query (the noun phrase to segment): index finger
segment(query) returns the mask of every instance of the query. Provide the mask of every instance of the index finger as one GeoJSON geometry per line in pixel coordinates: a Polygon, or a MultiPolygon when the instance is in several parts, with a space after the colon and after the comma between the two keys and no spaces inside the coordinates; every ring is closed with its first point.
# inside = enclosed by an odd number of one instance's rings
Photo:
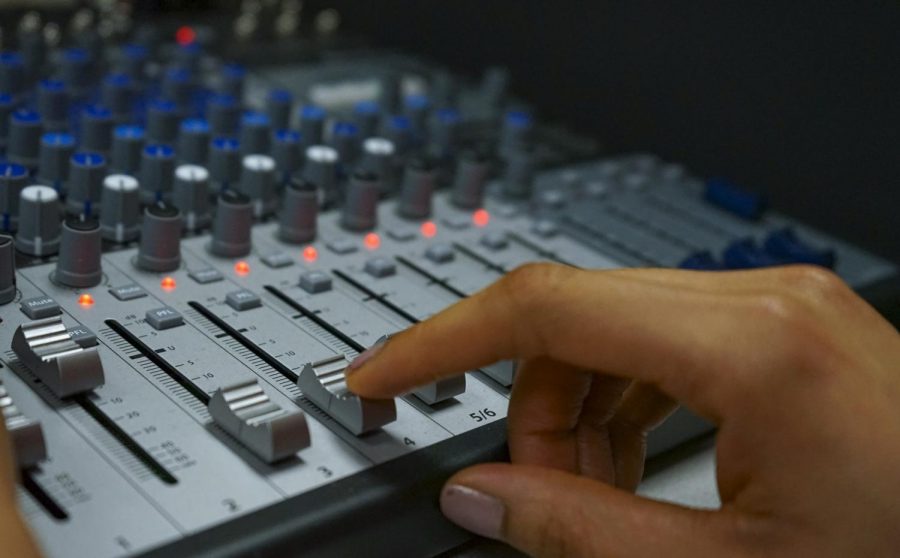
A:
{"type": "MultiPolygon", "coordinates": [[[[748,313],[759,309],[758,296],[684,288],[685,274],[698,273],[668,270],[646,270],[646,275],[655,281],[636,281],[615,273],[579,270],[550,264],[531,264],[513,271],[491,286],[399,334],[349,372],[348,387],[361,396],[383,399],[407,392],[414,387],[503,360],[545,356],[575,365],[652,384],[712,419],[718,418],[729,393],[741,387],[737,380],[746,369],[761,366],[761,359],[779,358],[776,344],[778,332],[762,320],[747,319],[748,313]],[[673,287],[665,283],[666,273],[680,275],[673,287]]],[[[720,273],[723,282],[736,274],[720,273]]]]}

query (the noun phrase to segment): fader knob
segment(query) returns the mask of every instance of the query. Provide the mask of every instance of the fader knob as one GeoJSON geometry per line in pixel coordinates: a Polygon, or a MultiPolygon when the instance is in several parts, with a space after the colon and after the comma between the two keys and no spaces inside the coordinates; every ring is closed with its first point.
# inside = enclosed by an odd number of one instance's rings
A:
{"type": "Polygon", "coordinates": [[[60,252],[53,278],[56,282],[70,287],[81,288],[94,286],[100,283],[102,276],[101,259],[102,247],[101,229],[96,217],[68,217],[63,224],[60,247],[60,252]]]}
{"type": "Polygon", "coordinates": [[[141,181],[141,203],[150,204],[160,200],[166,200],[170,198],[174,177],[174,150],[166,144],[150,144],[144,148],[140,167],[141,181]]]}
{"type": "Polygon", "coordinates": [[[39,113],[26,109],[18,109],[11,114],[9,122],[9,137],[7,155],[9,161],[33,169],[37,167],[39,160],[40,139],[42,131],[42,121],[39,113]]]}
{"type": "Polygon", "coordinates": [[[107,174],[107,167],[105,157],[96,153],[78,152],[71,157],[71,162],[68,192],[65,208],[67,212],[73,215],[83,214],[89,216],[98,212],[103,182],[107,174]]]}
{"type": "Polygon", "coordinates": [[[47,79],[40,82],[37,89],[38,93],[37,105],[38,111],[42,116],[46,131],[63,131],[69,128],[69,95],[63,82],[59,80],[47,79]]]}
{"type": "Polygon", "coordinates": [[[133,125],[119,125],[114,129],[111,160],[111,167],[115,172],[134,175],[138,173],[140,167],[145,138],[145,131],[141,126],[133,125]]]}
{"type": "Polygon", "coordinates": [[[380,194],[380,181],[374,173],[362,171],[357,171],[351,178],[347,190],[346,198],[341,219],[341,227],[351,231],[365,231],[374,229],[377,223],[377,205],[380,194]]]}
{"type": "Polygon", "coordinates": [[[451,200],[454,205],[463,209],[475,209],[481,207],[489,171],[489,158],[484,150],[476,149],[471,149],[463,152],[460,158],[452,188],[451,200]]]}
{"type": "Polygon", "coordinates": [[[335,149],[324,145],[314,145],[307,148],[305,154],[305,164],[303,168],[303,177],[308,181],[318,186],[327,202],[333,202],[337,197],[337,167],[339,160],[339,154],[335,149]]]}
{"type": "Polygon", "coordinates": [[[141,230],[141,236],[136,265],[142,269],[154,272],[163,272],[172,271],[178,268],[181,260],[180,251],[180,240],[182,229],[182,217],[177,208],[164,202],[160,201],[146,207],[144,211],[144,218],[141,230]]]}
{"type": "Polygon", "coordinates": [[[243,158],[240,191],[251,199],[255,218],[261,218],[274,212],[277,201],[276,196],[275,177],[276,163],[271,157],[264,155],[248,155],[243,158]]]}
{"type": "Polygon", "coordinates": [[[15,255],[14,243],[12,237],[5,235],[0,235],[0,305],[6,304],[10,302],[14,299],[16,294],[15,255]]]}
{"type": "Polygon", "coordinates": [[[389,140],[382,138],[368,138],[363,143],[363,155],[359,167],[361,170],[370,172],[376,175],[380,183],[382,195],[388,195],[395,190],[395,174],[393,170],[395,158],[395,148],[393,143],[389,140]]]}
{"type": "Polygon", "coordinates": [[[208,249],[212,254],[223,257],[240,257],[249,254],[251,249],[251,230],[253,222],[253,206],[249,197],[239,192],[231,190],[226,190],[219,195],[216,214],[213,225],[213,237],[208,249]]]}
{"type": "Polygon", "coordinates": [[[204,165],[208,162],[211,128],[205,119],[187,119],[181,122],[178,143],[178,157],[180,162],[197,165],[204,165]]]}
{"type": "Polygon", "coordinates": [[[515,199],[526,199],[530,198],[532,193],[535,169],[534,164],[534,150],[527,146],[520,146],[512,151],[508,157],[507,166],[502,183],[502,191],[504,196],[515,199]]]}
{"type": "Polygon", "coordinates": [[[17,229],[19,218],[19,207],[21,192],[28,184],[29,177],[27,169],[21,165],[11,164],[0,164],[0,232],[11,233],[17,229]]]}
{"type": "Polygon", "coordinates": [[[182,212],[185,230],[191,232],[206,228],[210,223],[211,219],[209,205],[209,174],[206,168],[197,165],[187,164],[176,167],[173,195],[173,204],[182,212]]]}
{"type": "Polygon", "coordinates": [[[81,121],[81,136],[80,149],[108,155],[111,149],[112,143],[113,120],[111,111],[106,107],[99,105],[89,105],[82,110],[81,121]]]}
{"type": "Polygon", "coordinates": [[[49,132],[42,135],[38,171],[38,178],[41,183],[52,187],[60,193],[69,177],[70,161],[75,148],[75,137],[67,133],[55,132],[49,132]]]}
{"type": "Polygon", "coordinates": [[[134,177],[124,174],[113,174],[106,177],[103,182],[103,192],[101,198],[101,230],[103,238],[118,243],[124,243],[132,241],[137,238],[140,231],[138,220],[140,212],[139,183],[134,177]]]}
{"type": "Polygon", "coordinates": [[[401,192],[397,207],[397,211],[400,216],[411,219],[424,219],[431,215],[431,207],[432,195],[436,185],[436,167],[433,161],[426,157],[415,157],[406,165],[401,192]]]}
{"type": "Polygon", "coordinates": [[[318,192],[315,184],[304,179],[294,179],[286,189],[284,194],[279,222],[278,237],[285,242],[296,244],[312,241],[316,235],[318,208],[318,192]]]}
{"type": "Polygon", "coordinates": [[[54,189],[46,186],[33,185],[25,188],[21,191],[19,203],[19,224],[15,242],[17,249],[24,254],[41,257],[52,255],[58,251],[60,238],[59,197],[54,189]]]}

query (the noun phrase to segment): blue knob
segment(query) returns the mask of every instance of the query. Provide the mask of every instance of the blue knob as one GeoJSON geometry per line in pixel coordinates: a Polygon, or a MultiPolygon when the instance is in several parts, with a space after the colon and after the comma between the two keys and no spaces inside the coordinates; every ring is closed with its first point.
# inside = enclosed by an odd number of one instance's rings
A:
{"type": "Polygon", "coordinates": [[[278,130],[290,128],[290,120],[293,101],[293,97],[289,90],[276,89],[269,92],[266,104],[266,111],[269,117],[272,127],[278,130]]]}
{"type": "Polygon", "coordinates": [[[174,179],[175,155],[174,151],[170,146],[163,144],[149,144],[144,148],[140,167],[141,185],[141,202],[145,204],[152,204],[162,201],[170,201],[174,179]]]}
{"type": "Polygon", "coordinates": [[[111,162],[111,167],[114,172],[123,174],[136,175],[139,170],[145,138],[145,133],[142,127],[134,125],[119,125],[114,129],[111,162]]]}
{"type": "Polygon", "coordinates": [[[175,53],[175,57],[176,65],[189,71],[195,74],[199,69],[200,65],[200,61],[203,55],[202,48],[198,43],[194,42],[186,45],[179,45],[175,53]]]}
{"type": "Polygon", "coordinates": [[[361,140],[358,127],[353,122],[344,122],[340,121],[335,123],[332,132],[331,146],[338,152],[341,161],[346,165],[352,165],[356,160],[359,155],[361,147],[361,140]]]}
{"type": "Polygon", "coordinates": [[[81,137],[80,148],[83,150],[108,154],[112,145],[112,140],[113,120],[111,111],[107,108],[101,105],[87,105],[82,112],[81,125],[81,137]]]}
{"type": "Polygon", "coordinates": [[[354,118],[359,128],[361,133],[364,138],[374,137],[378,134],[378,130],[381,114],[379,104],[373,101],[361,101],[354,106],[354,118]]]}
{"type": "Polygon", "coordinates": [[[533,136],[533,117],[529,112],[521,110],[510,110],[506,114],[503,120],[501,128],[499,150],[502,155],[507,156],[511,153],[522,147],[530,144],[533,136]]]}
{"type": "Polygon", "coordinates": [[[225,190],[237,184],[241,173],[241,159],[240,144],[237,140],[226,137],[217,137],[212,140],[209,159],[209,168],[211,181],[219,190],[225,190]]]}
{"type": "Polygon", "coordinates": [[[414,144],[414,132],[411,121],[407,116],[401,115],[395,115],[388,118],[384,124],[382,132],[383,137],[391,141],[394,145],[398,156],[405,155],[414,144]]]}
{"type": "Polygon", "coordinates": [[[79,152],[72,155],[69,173],[68,193],[65,206],[67,212],[73,215],[83,215],[90,217],[98,212],[103,182],[107,174],[107,163],[105,158],[98,153],[84,152],[79,152]]]}
{"type": "Polygon", "coordinates": [[[21,191],[29,184],[29,172],[25,167],[16,164],[0,163],[0,232],[11,233],[17,230],[19,213],[19,204],[21,191]]]}
{"type": "Polygon", "coordinates": [[[708,203],[742,218],[749,220],[759,220],[766,208],[766,201],[761,195],[745,190],[723,178],[712,178],[707,181],[704,194],[704,198],[708,203]]]}
{"type": "Polygon", "coordinates": [[[431,103],[429,98],[424,95],[409,95],[405,101],[405,114],[409,117],[414,133],[419,140],[423,140],[427,133],[427,129],[431,108],[431,103]]]}
{"type": "Polygon", "coordinates": [[[431,143],[434,145],[436,153],[441,159],[449,159],[454,156],[459,145],[459,136],[461,120],[459,112],[453,108],[444,108],[437,111],[432,126],[431,143]]]}
{"type": "Polygon", "coordinates": [[[47,130],[62,131],[69,129],[69,96],[64,83],[59,80],[46,79],[39,82],[37,89],[38,98],[37,103],[38,111],[42,116],[47,130]]]}
{"type": "Polygon", "coordinates": [[[89,54],[85,49],[79,48],[70,48],[63,51],[61,62],[61,74],[62,80],[66,85],[73,96],[79,98],[85,95],[91,84],[93,76],[93,71],[91,58],[89,54]]]}
{"type": "Polygon", "coordinates": [[[158,143],[173,144],[178,136],[179,126],[179,116],[175,102],[168,100],[164,100],[160,99],[150,103],[147,112],[147,129],[146,129],[148,141],[158,143]]]}
{"type": "Polygon", "coordinates": [[[48,132],[43,134],[41,141],[38,172],[38,177],[41,183],[52,187],[62,194],[64,189],[64,184],[69,178],[69,163],[75,148],[75,139],[72,135],[62,132],[48,132]]]}
{"type": "Polygon", "coordinates": [[[131,43],[122,46],[120,53],[119,66],[119,71],[126,74],[137,83],[142,83],[145,78],[145,69],[149,56],[149,52],[146,46],[139,44],[131,43]]]}
{"type": "Polygon", "coordinates": [[[304,105],[300,110],[300,132],[305,146],[318,145],[323,142],[324,128],[326,113],[324,109],[314,105],[304,105]]]}
{"type": "Polygon", "coordinates": [[[207,106],[207,119],[210,125],[213,136],[232,136],[236,135],[239,125],[241,116],[241,108],[235,97],[229,95],[217,94],[212,96],[208,99],[207,106]]]}
{"type": "Polygon", "coordinates": [[[124,123],[130,120],[132,116],[134,85],[128,74],[122,73],[115,73],[105,76],[102,86],[102,104],[109,109],[113,117],[117,122],[124,123]]]}
{"type": "Polygon", "coordinates": [[[274,134],[274,141],[272,149],[272,156],[276,164],[276,169],[280,178],[280,184],[287,184],[292,174],[300,168],[302,161],[301,136],[298,132],[290,130],[280,130],[274,134]]]}
{"type": "Polygon", "coordinates": [[[9,139],[7,154],[9,161],[32,169],[37,168],[40,148],[40,139],[42,132],[42,121],[39,113],[21,107],[12,113],[9,123],[9,139]]]}
{"type": "Polygon", "coordinates": [[[180,162],[185,163],[203,166],[207,164],[209,153],[211,130],[207,121],[203,119],[189,119],[182,121],[179,134],[178,145],[178,158],[180,162]]]}
{"type": "Polygon", "coordinates": [[[246,70],[242,65],[234,63],[228,63],[223,65],[221,72],[221,79],[220,92],[234,97],[240,101],[244,99],[244,89],[246,74],[246,70]]]}
{"type": "Polygon", "coordinates": [[[21,55],[17,52],[4,51],[6,52],[0,52],[0,91],[4,91],[17,98],[22,92],[25,84],[25,70],[21,55]]]}
{"type": "Polygon", "coordinates": [[[244,154],[268,154],[271,149],[271,136],[272,134],[270,121],[267,115],[260,112],[248,111],[243,114],[240,136],[241,147],[244,154]]]}
{"type": "Polygon", "coordinates": [[[162,94],[163,98],[173,103],[178,113],[183,116],[190,114],[192,110],[194,91],[194,86],[191,72],[183,68],[177,67],[167,69],[164,75],[162,85],[162,94]]]}
{"type": "Polygon", "coordinates": [[[16,105],[15,101],[11,95],[7,93],[0,93],[0,149],[5,149],[8,144],[11,117],[16,105]]]}

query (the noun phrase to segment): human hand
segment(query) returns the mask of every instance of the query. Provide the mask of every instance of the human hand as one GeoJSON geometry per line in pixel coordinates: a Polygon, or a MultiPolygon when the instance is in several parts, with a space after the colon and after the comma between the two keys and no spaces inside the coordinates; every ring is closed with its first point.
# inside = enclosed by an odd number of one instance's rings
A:
{"type": "Polygon", "coordinates": [[[507,413],[511,464],[480,464],[453,475],[442,490],[441,508],[451,520],[481,535],[505,541],[526,553],[541,556],[755,555],[874,556],[896,555],[900,548],[900,337],[894,328],[831,273],[815,267],[797,266],[746,272],[710,273],[669,270],[584,271],[537,263],[517,269],[483,291],[401,333],[357,360],[349,371],[348,388],[364,397],[389,398],[436,380],[505,359],[521,360],[507,413]],[[696,510],[637,497],[633,492],[641,478],[646,434],[674,410],[677,402],[717,424],[717,483],[723,506],[718,510],[696,510]]]}
{"type": "Polygon", "coordinates": [[[0,414],[0,543],[3,547],[2,555],[18,558],[38,558],[40,555],[27,527],[19,514],[15,494],[16,472],[13,459],[12,449],[2,416],[0,414]]]}

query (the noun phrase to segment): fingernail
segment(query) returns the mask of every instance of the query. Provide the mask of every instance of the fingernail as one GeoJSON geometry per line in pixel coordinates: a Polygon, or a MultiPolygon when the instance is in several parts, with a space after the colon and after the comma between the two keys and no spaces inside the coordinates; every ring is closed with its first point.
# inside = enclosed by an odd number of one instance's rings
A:
{"type": "Polygon", "coordinates": [[[376,356],[381,350],[389,339],[389,335],[381,338],[373,345],[357,356],[348,366],[346,372],[348,374],[357,370],[364,364],[376,356]]]}
{"type": "Polygon", "coordinates": [[[495,539],[501,539],[502,529],[505,513],[505,507],[500,500],[471,488],[459,485],[446,485],[441,493],[440,502],[442,513],[453,522],[467,530],[482,536],[495,539]]]}

